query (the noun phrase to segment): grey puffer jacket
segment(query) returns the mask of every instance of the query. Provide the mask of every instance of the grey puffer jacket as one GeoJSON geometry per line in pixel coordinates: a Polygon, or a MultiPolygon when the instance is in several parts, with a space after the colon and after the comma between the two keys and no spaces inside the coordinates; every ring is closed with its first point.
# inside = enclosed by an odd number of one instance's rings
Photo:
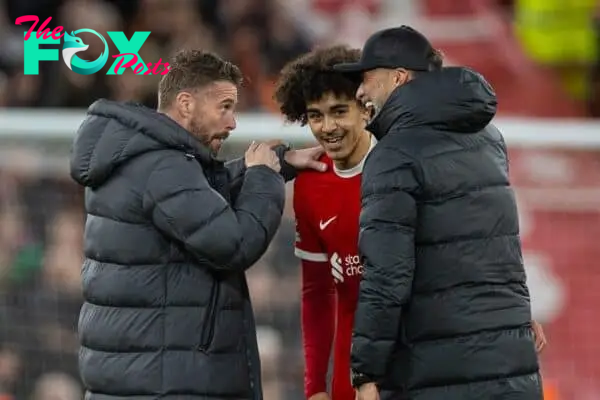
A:
{"type": "Polygon", "coordinates": [[[284,178],[266,166],[244,168],[243,159],[226,165],[211,156],[208,149],[167,116],[140,106],[100,100],[91,106],[74,142],[71,161],[71,176],[85,188],[86,225],[85,230],[85,259],[82,276],[85,301],[79,319],[80,353],[80,372],[90,400],[147,399],[262,400],[259,359],[253,315],[244,271],[262,256],[278,228],[284,207],[284,178]]]}

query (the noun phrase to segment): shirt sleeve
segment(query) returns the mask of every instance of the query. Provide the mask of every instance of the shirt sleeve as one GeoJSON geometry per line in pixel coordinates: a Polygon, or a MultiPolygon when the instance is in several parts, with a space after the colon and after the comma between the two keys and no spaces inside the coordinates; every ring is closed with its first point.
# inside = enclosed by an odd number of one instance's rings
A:
{"type": "Polygon", "coordinates": [[[309,206],[307,192],[303,189],[304,181],[302,175],[294,182],[294,196],[293,201],[296,220],[296,230],[295,253],[302,261],[302,302],[301,317],[303,346],[305,366],[304,383],[305,396],[308,398],[313,395],[327,390],[327,375],[333,339],[335,323],[335,290],[326,252],[312,224],[312,214],[309,206]]]}
{"type": "Polygon", "coordinates": [[[313,395],[327,390],[327,375],[335,327],[335,292],[333,280],[328,263],[302,260],[302,301],[301,312],[302,334],[305,366],[304,383],[305,395],[307,399],[313,395]]]}
{"type": "Polygon", "coordinates": [[[302,260],[316,262],[328,262],[327,254],[318,237],[317,231],[312,223],[312,219],[310,210],[307,206],[307,196],[303,187],[302,179],[298,178],[294,183],[294,193],[293,202],[296,226],[295,249],[295,255],[302,260]]]}

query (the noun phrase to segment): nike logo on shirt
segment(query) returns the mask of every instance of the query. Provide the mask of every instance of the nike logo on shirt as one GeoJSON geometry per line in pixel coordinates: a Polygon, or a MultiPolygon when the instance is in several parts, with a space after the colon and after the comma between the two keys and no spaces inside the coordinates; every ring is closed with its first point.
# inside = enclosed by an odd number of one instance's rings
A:
{"type": "Polygon", "coordinates": [[[332,222],[338,217],[336,216],[333,217],[324,222],[321,220],[319,223],[319,227],[321,231],[323,230],[332,222]]]}

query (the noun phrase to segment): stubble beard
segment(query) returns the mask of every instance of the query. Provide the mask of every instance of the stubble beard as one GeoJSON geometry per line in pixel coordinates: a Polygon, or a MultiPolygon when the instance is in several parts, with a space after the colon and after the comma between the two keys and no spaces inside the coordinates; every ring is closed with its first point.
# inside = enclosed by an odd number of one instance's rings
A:
{"type": "Polygon", "coordinates": [[[217,153],[211,148],[210,143],[211,141],[206,131],[201,123],[197,123],[195,120],[191,120],[189,128],[189,131],[193,137],[200,141],[214,156],[217,153]]]}
{"type": "Polygon", "coordinates": [[[368,109],[370,113],[370,117],[367,123],[371,123],[377,117],[380,112],[382,107],[374,102],[372,101],[368,101],[365,105],[368,109]]]}

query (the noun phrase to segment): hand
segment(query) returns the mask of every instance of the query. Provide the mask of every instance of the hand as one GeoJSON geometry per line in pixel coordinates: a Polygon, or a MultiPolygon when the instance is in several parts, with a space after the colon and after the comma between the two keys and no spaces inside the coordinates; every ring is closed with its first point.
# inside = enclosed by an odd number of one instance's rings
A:
{"type": "Polygon", "coordinates": [[[547,344],[547,340],[544,333],[542,326],[536,321],[532,321],[532,328],[534,336],[535,342],[536,351],[539,353],[545,348],[547,344]]]}
{"type": "Polygon", "coordinates": [[[317,161],[324,152],[323,148],[319,146],[311,148],[287,151],[284,156],[285,161],[296,169],[300,170],[303,169],[312,169],[323,172],[327,170],[327,164],[317,161]]]}
{"type": "Polygon", "coordinates": [[[356,392],[356,400],[380,400],[379,392],[375,383],[366,383],[358,388],[356,392]]]}
{"type": "Polygon", "coordinates": [[[252,142],[245,154],[245,164],[247,168],[254,166],[263,165],[267,166],[272,169],[276,172],[280,172],[281,166],[278,158],[275,152],[271,148],[268,144],[264,143],[260,143],[252,142]]]}
{"type": "Polygon", "coordinates": [[[284,145],[284,142],[280,139],[272,139],[265,142],[263,143],[265,143],[272,148],[274,148],[280,145],[284,145]]]}
{"type": "Polygon", "coordinates": [[[308,400],[331,400],[330,396],[325,392],[319,392],[309,397],[308,400]]]}

